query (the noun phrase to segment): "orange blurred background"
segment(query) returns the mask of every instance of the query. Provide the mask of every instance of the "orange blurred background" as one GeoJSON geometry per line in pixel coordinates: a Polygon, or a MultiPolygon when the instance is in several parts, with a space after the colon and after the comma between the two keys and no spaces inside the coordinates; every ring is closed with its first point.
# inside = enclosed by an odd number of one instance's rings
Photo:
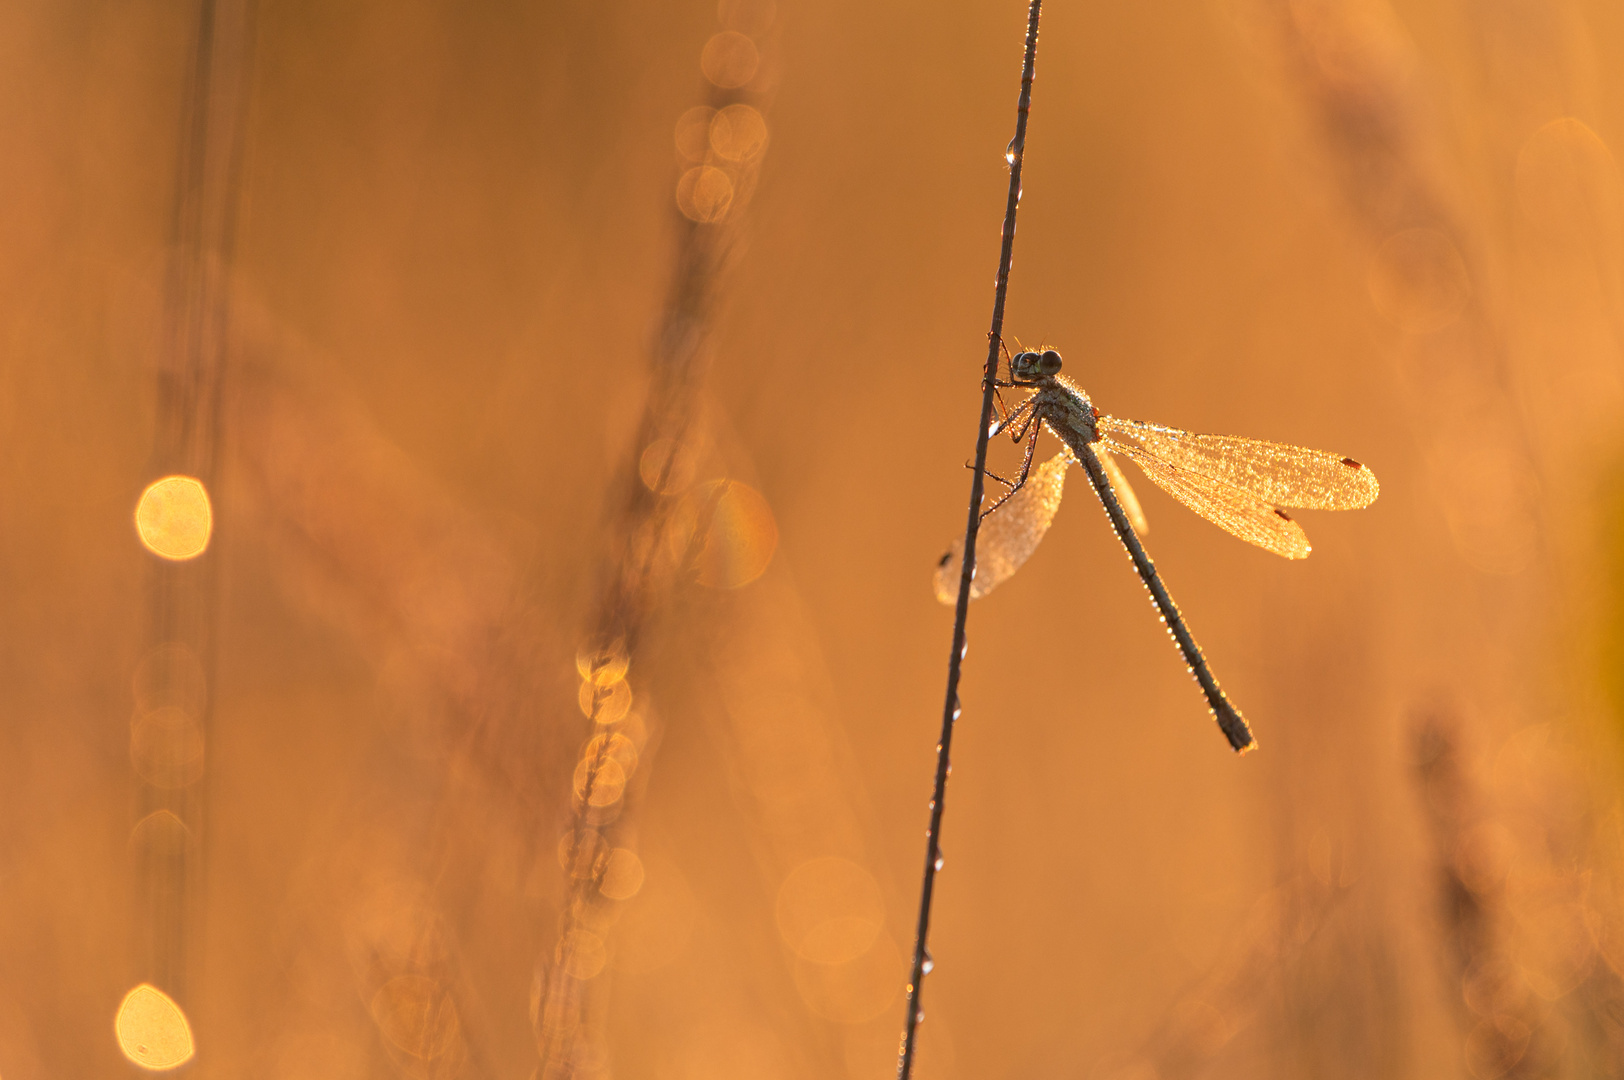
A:
{"type": "MultiPolygon", "coordinates": [[[[1026,10],[1020,2],[932,4],[265,3],[200,30],[198,6],[20,1],[0,10],[0,581],[0,762],[0,1076],[118,1076],[177,1040],[204,1077],[884,1078],[894,1067],[952,618],[930,589],[934,561],[963,527],[1026,10]],[[166,391],[180,294],[213,299],[223,317],[207,550],[173,566],[142,548],[133,522],[141,493],[174,466],[166,433],[192,400],[166,391]],[[681,468],[649,455],[648,400],[688,249],[708,228],[727,240],[706,277],[693,397],[682,399],[681,468]],[[655,507],[655,550],[685,551],[600,680],[604,591],[644,532],[625,506],[655,507]],[[723,89],[765,118],[765,142],[730,158],[704,106],[723,89]],[[199,91],[199,45],[229,32],[241,64],[199,91]],[[725,74],[722,33],[758,51],[742,82],[725,74]],[[578,872],[569,843],[585,829],[603,857],[578,872]],[[227,141],[237,169],[186,171],[227,141]]],[[[1084,483],[1024,571],[972,609],[917,1076],[928,1077],[1598,1077],[1624,1074],[1624,808],[1619,797],[1624,680],[1624,9],[1612,0],[1211,0],[1197,5],[1051,4],[1044,16],[1006,334],[1054,348],[1104,412],[1345,452],[1375,469],[1383,495],[1364,512],[1302,516],[1316,553],[1294,564],[1245,546],[1141,483],[1157,564],[1262,747],[1242,760],[1228,752],[1084,483]]]]}

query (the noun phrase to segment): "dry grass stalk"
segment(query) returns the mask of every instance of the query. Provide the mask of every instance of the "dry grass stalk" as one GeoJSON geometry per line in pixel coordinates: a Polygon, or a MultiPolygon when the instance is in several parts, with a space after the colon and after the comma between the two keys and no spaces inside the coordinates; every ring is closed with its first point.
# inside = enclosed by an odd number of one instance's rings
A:
{"type": "MultiPolygon", "coordinates": [[[[230,268],[239,190],[239,171],[252,56],[252,0],[202,0],[184,98],[158,376],[157,436],[149,472],[153,480],[176,473],[196,478],[213,492],[219,454],[221,389],[225,372],[230,268]]],[[[204,777],[215,683],[214,646],[217,554],[185,561],[151,560],[146,593],[147,652],[136,675],[137,725],[132,728],[132,757],[136,758],[136,828],[131,836],[139,880],[139,975],[184,1003],[195,949],[204,829],[204,777]]]]}
{"type": "Polygon", "coordinates": [[[561,845],[566,895],[555,945],[539,962],[532,1010],[544,1080],[602,1073],[607,1067],[589,992],[604,969],[617,860],[636,859],[616,842],[626,834],[618,826],[628,796],[647,775],[635,776],[656,720],[644,700],[646,685],[634,692],[628,676],[650,622],[665,608],[674,585],[693,574],[725,485],[715,485],[697,498],[680,496],[703,438],[700,393],[708,366],[708,341],[723,273],[739,236],[740,213],[753,190],[765,144],[764,97],[771,75],[762,55],[763,36],[771,30],[770,6],[737,0],[721,6],[722,29],[705,44],[700,64],[707,78],[706,127],[696,147],[687,147],[679,125],[679,148],[691,162],[677,182],[678,235],[674,273],[652,353],[649,392],[631,451],[615,482],[617,507],[606,529],[599,597],[576,662],[581,681],[579,702],[591,732],[574,768],[570,814],[561,845]],[[733,130],[747,125],[760,134],[751,146],[751,135],[733,130]]]}
{"type": "Polygon", "coordinates": [[[1503,873],[1511,857],[1472,779],[1461,745],[1460,722],[1443,712],[1429,711],[1419,718],[1414,736],[1424,806],[1437,851],[1436,875],[1448,985],[1459,988],[1458,1008],[1465,1034],[1462,1051],[1469,1072],[1482,1080],[1525,1080],[1560,1075],[1561,1029],[1551,1027],[1551,1009],[1529,983],[1511,941],[1517,919],[1510,907],[1503,873]]]}
{"type": "MultiPolygon", "coordinates": [[[[1344,980],[1349,977],[1346,935],[1338,924],[1354,914],[1349,885],[1341,880],[1333,861],[1329,874],[1306,870],[1261,895],[1224,956],[1185,991],[1159,1019],[1136,1052],[1108,1055],[1088,1073],[1090,1080],[1177,1080],[1215,1075],[1246,1075],[1258,1071],[1271,1054],[1282,1053],[1281,1038],[1289,1036],[1301,1016],[1281,1017],[1282,1012],[1303,1011],[1294,1001],[1303,982],[1317,982],[1315,969],[1325,960],[1319,953],[1330,953],[1329,964],[1338,968],[1344,980]]],[[[1342,1008],[1345,983],[1334,981],[1319,988],[1333,987],[1333,1007],[1342,1008]]]]}
{"type": "Polygon", "coordinates": [[[1468,198],[1418,61],[1396,15],[1384,0],[1315,0],[1260,4],[1271,23],[1280,62],[1306,106],[1341,186],[1353,226],[1373,252],[1367,284],[1378,312],[1392,330],[1410,417],[1438,491],[1454,544],[1469,565],[1487,573],[1512,574],[1531,564],[1542,547],[1537,470],[1532,438],[1516,396],[1490,257],[1494,245],[1490,231],[1468,198]]]}
{"type": "Polygon", "coordinates": [[[935,877],[941,861],[940,835],[953,730],[960,711],[958,686],[966,642],[966,625],[984,491],[988,447],[1002,340],[1003,319],[1011,266],[1026,136],[1035,67],[1041,0],[1030,0],[1015,133],[1006,152],[1010,174],[987,355],[983,371],[983,391],[950,655],[943,716],[927,833],[927,846],[900,1051],[899,1080],[909,1080],[914,1062],[917,1027],[922,1015],[920,1001],[923,979],[929,969],[928,937],[935,877]]]}
{"type": "MultiPolygon", "coordinates": [[[[514,603],[521,586],[510,556],[454,496],[440,489],[362,416],[363,408],[327,387],[303,391],[257,366],[235,377],[236,483],[246,526],[270,543],[280,583],[296,606],[314,611],[362,647],[379,674],[379,688],[396,754],[339,831],[350,839],[293,890],[318,892],[305,906],[322,913],[305,921],[289,942],[306,974],[290,1001],[304,1000],[312,985],[354,985],[354,1000],[318,997],[321,1008],[262,1036],[294,1047],[325,1039],[386,1058],[406,1076],[494,1076],[457,928],[472,925],[494,900],[482,887],[504,865],[525,865],[531,823],[548,809],[549,788],[535,782],[536,762],[559,762],[567,752],[540,718],[536,704],[568,692],[549,663],[565,651],[535,611],[514,603]],[[399,817],[427,791],[438,793],[421,821],[399,817]],[[347,958],[349,972],[313,973],[347,958]],[[347,1026],[358,1021],[375,1029],[376,1038],[347,1026]],[[380,814],[368,804],[380,798],[393,806],[380,814]]],[[[239,301],[238,336],[249,355],[297,351],[239,301]]]]}

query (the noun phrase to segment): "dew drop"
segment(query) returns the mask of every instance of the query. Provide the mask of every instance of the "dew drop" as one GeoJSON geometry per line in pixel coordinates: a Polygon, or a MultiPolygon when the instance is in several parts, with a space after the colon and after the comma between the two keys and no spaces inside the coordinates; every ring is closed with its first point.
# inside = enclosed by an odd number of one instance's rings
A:
{"type": "Polygon", "coordinates": [[[922,1009],[916,1011],[914,1016],[916,1024],[922,1023],[924,1019],[924,1013],[922,1009]]]}
{"type": "Polygon", "coordinates": [[[930,974],[934,969],[934,963],[933,958],[927,949],[921,967],[922,974],[930,974]]]}
{"type": "Polygon", "coordinates": [[[1006,147],[1005,159],[1007,163],[1013,165],[1017,156],[1016,140],[1012,138],[1006,147]]]}
{"type": "Polygon", "coordinates": [[[940,855],[938,855],[934,863],[934,869],[938,872],[943,870],[945,863],[944,858],[940,855]]]}

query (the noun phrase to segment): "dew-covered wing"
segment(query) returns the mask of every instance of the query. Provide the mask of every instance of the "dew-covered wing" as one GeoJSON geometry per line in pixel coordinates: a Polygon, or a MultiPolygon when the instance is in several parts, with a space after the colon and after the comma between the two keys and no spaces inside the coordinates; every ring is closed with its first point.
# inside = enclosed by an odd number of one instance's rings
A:
{"type": "Polygon", "coordinates": [[[1310,552],[1310,544],[1301,527],[1286,513],[1250,492],[1194,471],[1184,469],[1149,452],[1144,447],[1108,439],[1109,449],[1127,456],[1139,466],[1150,480],[1197,513],[1243,540],[1289,559],[1305,558],[1310,552]]]}
{"type": "MultiPolygon", "coordinates": [[[[1009,577],[1030,557],[1047,531],[1060,504],[1069,454],[1064,452],[1033,468],[1025,485],[1001,506],[982,521],[978,535],[976,566],[970,594],[972,599],[984,596],[1009,577]]],[[[963,540],[960,536],[942,557],[937,568],[934,581],[936,596],[941,603],[951,605],[956,603],[962,569],[963,540]]],[[[988,491],[989,505],[1002,489],[994,486],[988,491]]]]}
{"type": "Polygon", "coordinates": [[[1138,443],[1147,452],[1179,470],[1197,474],[1252,493],[1264,503],[1294,508],[1336,510],[1363,508],[1374,502],[1380,489],[1372,470],[1355,460],[1329,452],[1235,436],[1198,434],[1158,425],[1103,416],[1097,422],[1100,430],[1138,443]]]}
{"type": "Polygon", "coordinates": [[[1135,493],[1126,476],[1117,462],[1115,456],[1101,446],[1096,445],[1095,452],[1101,463],[1110,485],[1136,533],[1142,537],[1149,534],[1149,524],[1135,493]]]}

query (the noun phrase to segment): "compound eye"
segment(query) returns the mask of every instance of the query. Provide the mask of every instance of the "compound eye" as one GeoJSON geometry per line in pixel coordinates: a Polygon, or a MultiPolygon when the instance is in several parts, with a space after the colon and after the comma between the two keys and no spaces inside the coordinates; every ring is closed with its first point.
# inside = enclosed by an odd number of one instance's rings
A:
{"type": "Polygon", "coordinates": [[[1055,374],[1062,368],[1062,359],[1058,351],[1051,349],[1044,351],[1039,359],[1039,364],[1044,374],[1055,374]]]}

